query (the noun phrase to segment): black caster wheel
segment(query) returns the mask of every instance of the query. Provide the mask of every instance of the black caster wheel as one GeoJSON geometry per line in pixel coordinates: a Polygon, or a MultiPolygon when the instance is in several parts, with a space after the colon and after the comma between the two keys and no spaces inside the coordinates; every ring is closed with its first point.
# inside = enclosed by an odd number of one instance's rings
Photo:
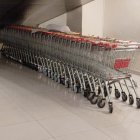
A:
{"type": "Polygon", "coordinates": [[[111,95],[112,92],[112,86],[109,86],[109,91],[111,95]]]}
{"type": "Polygon", "coordinates": [[[129,104],[132,105],[134,104],[134,99],[132,95],[129,95],[129,104]]]}
{"type": "Polygon", "coordinates": [[[94,96],[95,96],[95,92],[90,92],[90,93],[87,97],[88,101],[89,100],[94,96]]]}
{"type": "Polygon", "coordinates": [[[69,81],[65,81],[65,87],[68,88],[70,87],[69,81]]]}
{"type": "Polygon", "coordinates": [[[54,80],[54,73],[52,71],[51,75],[51,79],[54,80]]]}
{"type": "Polygon", "coordinates": [[[118,89],[115,89],[115,96],[117,99],[120,98],[120,93],[118,89]]]}
{"type": "Polygon", "coordinates": [[[34,66],[35,65],[31,64],[31,69],[34,70],[34,66]]]}
{"type": "Polygon", "coordinates": [[[54,75],[54,81],[57,82],[58,80],[58,79],[57,75],[54,75]]]}
{"type": "Polygon", "coordinates": [[[91,98],[91,93],[88,89],[86,92],[86,97],[89,101],[90,96],[91,98]]]}
{"type": "Polygon", "coordinates": [[[89,95],[90,94],[88,90],[85,90],[84,92],[84,96],[86,99],[89,95]]]}
{"type": "Polygon", "coordinates": [[[93,95],[90,100],[90,103],[93,104],[97,104],[98,98],[98,96],[97,95],[93,95]]]}
{"type": "Polygon", "coordinates": [[[51,78],[51,72],[48,72],[48,77],[51,78]]]}
{"type": "Polygon", "coordinates": [[[39,66],[38,70],[41,74],[42,72],[42,68],[40,67],[39,66]]]}
{"type": "Polygon", "coordinates": [[[140,98],[136,98],[136,103],[138,110],[140,107],[140,98]]]}
{"type": "Polygon", "coordinates": [[[60,85],[61,83],[61,77],[58,77],[58,81],[57,81],[60,85]]]}
{"type": "Polygon", "coordinates": [[[127,101],[127,96],[125,92],[122,92],[122,101],[125,102],[127,101]]]}
{"type": "Polygon", "coordinates": [[[43,69],[43,73],[46,77],[46,69],[43,69]]]}
{"type": "Polygon", "coordinates": [[[98,98],[97,102],[97,106],[100,108],[104,108],[105,106],[105,99],[101,98],[98,98]]]}
{"type": "Polygon", "coordinates": [[[38,71],[38,67],[36,65],[35,67],[35,71],[38,71]]]}
{"type": "Polygon", "coordinates": [[[64,85],[65,85],[65,77],[62,77],[61,80],[61,84],[64,85]]]}
{"type": "Polygon", "coordinates": [[[104,85],[104,95],[106,98],[108,94],[107,91],[106,87],[104,85]]]}
{"type": "Polygon", "coordinates": [[[113,111],[113,103],[111,102],[108,103],[109,107],[109,113],[112,113],[113,111]]]}

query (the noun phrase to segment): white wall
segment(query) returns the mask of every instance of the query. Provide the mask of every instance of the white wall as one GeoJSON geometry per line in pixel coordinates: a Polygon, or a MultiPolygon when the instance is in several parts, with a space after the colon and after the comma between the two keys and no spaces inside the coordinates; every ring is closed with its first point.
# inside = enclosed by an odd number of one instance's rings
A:
{"type": "Polygon", "coordinates": [[[48,26],[46,25],[52,24],[65,25],[67,24],[67,14],[64,14],[55,18],[45,22],[39,25],[39,27],[45,28],[48,26]]]}
{"type": "Polygon", "coordinates": [[[105,4],[104,21],[104,36],[109,36],[114,37],[119,39],[130,40],[135,40],[140,42],[140,0],[105,0],[105,4]]]}
{"type": "Polygon", "coordinates": [[[82,24],[82,34],[85,35],[90,35],[103,36],[103,32],[104,16],[104,0],[95,0],[87,4],[82,7],[83,9],[82,24]]]}
{"type": "MultiPolygon", "coordinates": [[[[128,40],[132,40],[140,42],[140,0],[105,0],[105,4],[104,21],[104,36],[113,37],[119,39],[128,40]]],[[[138,55],[137,57],[136,55],[136,60],[133,68],[132,69],[132,70],[140,73],[140,64],[139,59],[140,61],[140,55],[138,55]]]]}

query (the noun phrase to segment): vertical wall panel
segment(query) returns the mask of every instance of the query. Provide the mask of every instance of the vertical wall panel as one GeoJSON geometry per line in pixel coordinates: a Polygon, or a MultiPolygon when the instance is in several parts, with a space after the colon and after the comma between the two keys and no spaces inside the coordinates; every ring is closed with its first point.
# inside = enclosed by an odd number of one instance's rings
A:
{"type": "Polygon", "coordinates": [[[140,0],[105,0],[105,18],[104,31],[104,35],[106,36],[110,36],[121,39],[128,40],[135,40],[140,42],[140,28],[139,30],[140,24],[140,0]]]}
{"type": "Polygon", "coordinates": [[[70,28],[72,31],[78,32],[82,32],[82,7],[78,7],[80,8],[77,8],[74,10],[67,13],[67,24],[70,28]]]}
{"type": "Polygon", "coordinates": [[[103,32],[104,16],[104,0],[95,0],[91,2],[85,5],[84,5],[82,9],[83,9],[82,24],[82,31],[83,35],[90,35],[103,36],[103,32]]]}

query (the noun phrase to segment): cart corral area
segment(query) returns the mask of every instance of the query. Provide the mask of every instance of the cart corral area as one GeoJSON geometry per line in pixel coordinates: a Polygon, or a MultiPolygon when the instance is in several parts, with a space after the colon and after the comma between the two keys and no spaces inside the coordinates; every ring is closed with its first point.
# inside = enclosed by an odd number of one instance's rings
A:
{"type": "Polygon", "coordinates": [[[63,85],[67,88],[71,89],[76,93],[81,93],[84,97],[88,99],[93,106],[97,104],[98,108],[104,108],[107,102],[108,106],[109,113],[113,113],[113,104],[111,95],[114,94],[117,99],[121,98],[122,102],[129,102],[129,105],[134,105],[135,103],[138,110],[140,107],[140,100],[139,95],[137,91],[137,85],[132,76],[129,69],[131,68],[136,60],[134,59],[139,51],[139,43],[108,38],[103,38],[92,36],[82,36],[79,34],[73,34],[53,31],[49,31],[45,29],[37,28],[26,26],[13,25],[9,25],[1,29],[0,36],[1,41],[3,45],[1,50],[3,55],[7,58],[27,66],[41,73],[50,78],[56,82],[63,85]]]}

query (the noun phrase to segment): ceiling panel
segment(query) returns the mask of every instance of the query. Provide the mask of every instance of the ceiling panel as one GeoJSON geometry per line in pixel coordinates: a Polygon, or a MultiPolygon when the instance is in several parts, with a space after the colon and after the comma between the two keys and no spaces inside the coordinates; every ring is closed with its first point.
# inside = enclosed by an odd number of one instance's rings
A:
{"type": "Polygon", "coordinates": [[[9,5],[10,4],[14,5],[19,3],[21,0],[0,0],[0,5],[4,4],[9,5]]]}

